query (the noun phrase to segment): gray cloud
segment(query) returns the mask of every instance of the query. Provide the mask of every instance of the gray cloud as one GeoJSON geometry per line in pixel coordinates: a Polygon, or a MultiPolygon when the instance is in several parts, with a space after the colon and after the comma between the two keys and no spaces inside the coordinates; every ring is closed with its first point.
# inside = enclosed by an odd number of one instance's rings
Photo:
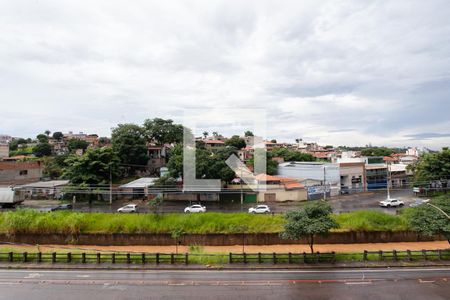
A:
{"type": "Polygon", "coordinates": [[[405,137],[412,139],[410,140],[430,139],[435,138],[439,138],[450,137],[450,133],[420,133],[416,134],[406,135],[405,137]]]}
{"type": "MultiPolygon", "coordinates": [[[[228,108],[266,108],[268,116],[268,136],[291,141],[299,137],[311,137],[325,144],[351,144],[416,145],[437,148],[450,144],[450,136],[441,134],[421,136],[425,133],[445,132],[450,126],[448,115],[450,107],[450,30],[448,19],[450,8],[445,0],[383,1],[285,1],[281,4],[271,1],[169,1],[94,1],[58,2],[42,0],[34,2],[9,0],[0,2],[0,132],[20,136],[32,136],[46,129],[96,132],[108,136],[111,127],[124,122],[142,123],[144,119],[158,116],[181,121],[184,110],[192,108],[219,107],[228,108]]],[[[204,122],[203,127],[219,128],[225,134],[234,134],[236,129],[215,124],[214,120],[204,122]]]]}

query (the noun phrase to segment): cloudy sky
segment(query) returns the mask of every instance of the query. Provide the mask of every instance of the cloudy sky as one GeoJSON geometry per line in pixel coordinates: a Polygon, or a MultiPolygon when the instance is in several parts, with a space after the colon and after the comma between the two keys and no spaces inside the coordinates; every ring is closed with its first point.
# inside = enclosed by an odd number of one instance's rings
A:
{"type": "MultiPolygon", "coordinates": [[[[165,1],[42,1],[0,0],[0,133],[28,137],[48,129],[52,131],[81,131],[109,136],[111,127],[119,123],[131,122],[141,124],[146,118],[161,117],[181,122],[184,114],[192,109],[226,108],[267,109],[267,137],[290,142],[296,138],[336,145],[415,145],[436,148],[450,144],[450,7],[447,0],[387,1],[165,1]]],[[[227,134],[237,133],[205,117],[207,129],[227,134]]]]}

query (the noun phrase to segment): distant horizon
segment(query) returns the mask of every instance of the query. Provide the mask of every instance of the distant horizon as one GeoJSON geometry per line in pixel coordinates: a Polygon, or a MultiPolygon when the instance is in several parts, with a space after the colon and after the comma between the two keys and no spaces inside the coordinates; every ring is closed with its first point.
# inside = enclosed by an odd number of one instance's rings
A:
{"type": "MultiPolygon", "coordinates": [[[[437,151],[450,146],[443,146],[440,148],[435,148],[424,146],[419,146],[411,144],[409,145],[401,145],[395,146],[389,145],[369,144],[371,143],[360,145],[338,144],[326,143],[322,143],[312,139],[302,138],[303,142],[310,143],[316,143],[320,146],[325,146],[330,145],[336,148],[339,147],[346,147],[350,148],[357,147],[375,147],[379,148],[382,147],[403,149],[412,148],[416,148],[420,149],[425,148],[430,150],[437,151]]],[[[96,132],[92,131],[78,130],[68,130],[66,131],[45,129],[40,132],[38,132],[34,135],[28,136],[21,136],[0,132],[0,136],[4,135],[9,136],[16,139],[21,138],[27,139],[28,138],[35,140],[38,134],[45,134],[45,131],[48,130],[51,132],[49,136],[51,137],[53,133],[59,131],[65,134],[69,133],[70,131],[74,134],[80,134],[80,133],[89,135],[94,134],[98,135],[99,139],[101,137],[111,138],[111,130],[109,134],[100,134],[96,132]]],[[[275,139],[279,143],[288,143],[295,144],[297,138],[287,139],[280,139],[276,137],[269,137],[264,139],[268,141],[275,139]]],[[[210,137],[215,130],[205,129],[198,129],[195,134],[195,137],[201,137],[203,132],[208,131],[210,137]]],[[[245,130],[240,133],[225,134],[222,132],[217,132],[223,135],[226,139],[236,134],[243,138],[245,130]]],[[[255,136],[258,136],[257,132],[253,132],[255,136]]]]}

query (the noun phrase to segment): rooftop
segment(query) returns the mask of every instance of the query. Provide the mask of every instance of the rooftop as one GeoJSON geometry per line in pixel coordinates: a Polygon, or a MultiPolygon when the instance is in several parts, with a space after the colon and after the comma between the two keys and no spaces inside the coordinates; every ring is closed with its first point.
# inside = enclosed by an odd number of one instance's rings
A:
{"type": "Polygon", "coordinates": [[[43,181],[35,182],[19,186],[19,188],[53,188],[66,185],[69,184],[69,180],[53,180],[51,181],[43,181]]]}
{"type": "Polygon", "coordinates": [[[130,182],[126,184],[120,186],[120,188],[144,188],[153,185],[156,180],[160,178],[154,177],[143,177],[136,180],[130,182]]]}

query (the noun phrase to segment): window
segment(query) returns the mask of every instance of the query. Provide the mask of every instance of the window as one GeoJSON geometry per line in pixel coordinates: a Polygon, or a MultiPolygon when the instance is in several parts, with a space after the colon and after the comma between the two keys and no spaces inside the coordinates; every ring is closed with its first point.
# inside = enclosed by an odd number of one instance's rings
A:
{"type": "Polygon", "coordinates": [[[24,176],[28,174],[28,170],[21,170],[19,173],[20,176],[24,176]]]}

